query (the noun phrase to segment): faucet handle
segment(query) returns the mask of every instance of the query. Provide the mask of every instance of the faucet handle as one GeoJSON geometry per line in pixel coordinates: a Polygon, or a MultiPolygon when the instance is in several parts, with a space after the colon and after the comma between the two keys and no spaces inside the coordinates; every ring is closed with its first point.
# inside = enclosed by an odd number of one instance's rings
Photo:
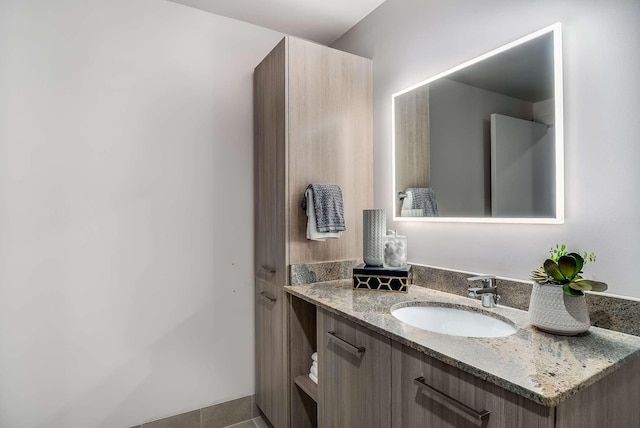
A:
{"type": "Polygon", "coordinates": [[[479,275],[477,276],[473,276],[466,279],[471,282],[476,281],[481,281],[483,289],[484,288],[495,287],[496,285],[496,277],[493,275],[479,275]]]}

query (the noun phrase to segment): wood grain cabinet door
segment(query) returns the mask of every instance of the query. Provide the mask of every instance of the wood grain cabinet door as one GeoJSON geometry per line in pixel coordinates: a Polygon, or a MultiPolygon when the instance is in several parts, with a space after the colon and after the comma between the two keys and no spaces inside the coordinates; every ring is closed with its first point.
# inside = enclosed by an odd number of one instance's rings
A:
{"type": "Polygon", "coordinates": [[[285,88],[286,82],[285,41],[283,40],[256,68],[254,74],[254,204],[255,240],[255,275],[266,281],[281,286],[287,284],[286,257],[287,224],[286,199],[286,177],[285,88]]]}
{"type": "Polygon", "coordinates": [[[618,368],[612,373],[559,404],[556,410],[556,428],[640,427],[640,359],[637,359],[618,368]]]}
{"type": "Polygon", "coordinates": [[[282,287],[272,285],[260,278],[256,278],[256,317],[255,321],[256,349],[256,403],[271,422],[275,428],[284,428],[288,426],[288,398],[286,380],[286,373],[287,369],[285,324],[287,303],[282,287]]]}
{"type": "Polygon", "coordinates": [[[372,64],[371,60],[298,39],[289,36],[288,79],[288,183],[290,229],[289,254],[291,264],[360,258],[362,254],[362,210],[373,207],[372,64]],[[307,186],[312,183],[335,184],[341,186],[344,203],[344,217],[346,228],[341,239],[329,239],[320,245],[314,243],[310,244],[306,237],[307,216],[300,206],[300,200],[307,186]]]}
{"type": "Polygon", "coordinates": [[[323,310],[318,310],[317,329],[319,372],[319,387],[318,420],[320,428],[385,428],[390,426],[391,410],[390,405],[391,395],[390,340],[336,315],[323,310]]]}
{"type": "Polygon", "coordinates": [[[473,427],[494,428],[552,428],[554,424],[553,409],[540,405],[405,346],[394,342],[392,352],[392,398],[393,428],[469,428],[473,427]]]}

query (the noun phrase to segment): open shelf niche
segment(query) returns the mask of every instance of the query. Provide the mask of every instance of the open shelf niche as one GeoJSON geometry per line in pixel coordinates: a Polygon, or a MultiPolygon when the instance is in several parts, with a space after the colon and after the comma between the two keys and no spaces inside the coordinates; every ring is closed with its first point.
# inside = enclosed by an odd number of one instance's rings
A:
{"type": "Polygon", "coordinates": [[[291,426],[298,428],[317,428],[317,413],[318,385],[310,379],[308,375],[312,362],[311,356],[317,350],[316,315],[316,309],[314,305],[292,295],[289,295],[291,309],[290,314],[290,351],[291,405],[291,426]]]}

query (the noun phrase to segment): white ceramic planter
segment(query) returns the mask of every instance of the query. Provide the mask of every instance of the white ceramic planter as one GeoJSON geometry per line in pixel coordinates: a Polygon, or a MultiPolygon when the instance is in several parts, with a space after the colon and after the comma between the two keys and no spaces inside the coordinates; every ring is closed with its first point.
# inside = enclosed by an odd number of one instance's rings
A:
{"type": "Polygon", "coordinates": [[[543,331],[555,334],[568,336],[575,335],[585,332],[589,329],[591,325],[585,296],[568,296],[563,293],[562,286],[553,284],[542,284],[534,283],[531,296],[529,310],[529,315],[530,323],[543,331]]]}

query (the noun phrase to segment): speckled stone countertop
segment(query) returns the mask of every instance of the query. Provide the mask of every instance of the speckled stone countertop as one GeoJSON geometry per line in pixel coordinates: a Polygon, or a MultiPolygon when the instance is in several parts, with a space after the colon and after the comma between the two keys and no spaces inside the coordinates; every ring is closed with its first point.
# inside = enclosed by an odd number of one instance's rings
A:
{"type": "Polygon", "coordinates": [[[483,309],[479,301],[417,286],[411,285],[408,293],[396,293],[373,291],[353,290],[351,280],[336,280],[284,287],[287,292],[372,330],[382,335],[541,404],[552,407],[602,378],[624,364],[640,357],[640,337],[594,327],[582,336],[572,337],[557,336],[541,332],[529,324],[527,311],[500,306],[490,309],[483,309]],[[390,314],[390,309],[394,304],[420,301],[436,303],[443,305],[463,305],[472,310],[480,310],[492,312],[500,318],[505,317],[513,322],[519,331],[510,336],[495,338],[470,338],[438,334],[413,327],[398,320],[390,314]]]}

